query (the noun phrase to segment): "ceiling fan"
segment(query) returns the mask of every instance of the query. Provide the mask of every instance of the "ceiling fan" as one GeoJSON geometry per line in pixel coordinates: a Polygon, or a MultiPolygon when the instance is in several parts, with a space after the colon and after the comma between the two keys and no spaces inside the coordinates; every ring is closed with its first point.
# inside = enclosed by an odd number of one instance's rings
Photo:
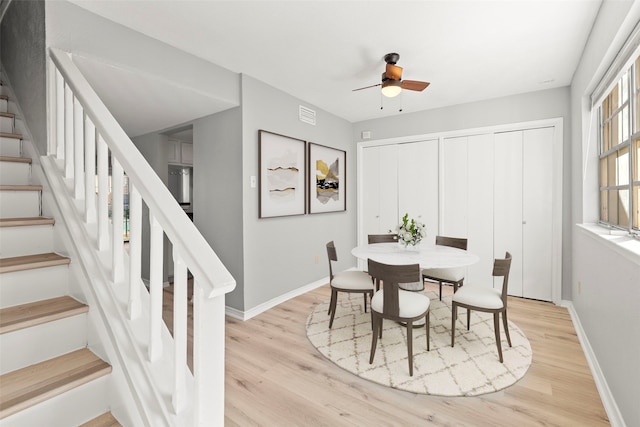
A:
{"type": "Polygon", "coordinates": [[[387,53],[384,57],[386,64],[386,70],[382,74],[382,82],[377,84],[352,90],[357,91],[369,88],[380,86],[382,94],[388,97],[396,97],[403,89],[415,91],[423,91],[431,83],[422,81],[410,80],[401,80],[403,68],[396,65],[396,64],[400,57],[398,53],[387,53]]]}

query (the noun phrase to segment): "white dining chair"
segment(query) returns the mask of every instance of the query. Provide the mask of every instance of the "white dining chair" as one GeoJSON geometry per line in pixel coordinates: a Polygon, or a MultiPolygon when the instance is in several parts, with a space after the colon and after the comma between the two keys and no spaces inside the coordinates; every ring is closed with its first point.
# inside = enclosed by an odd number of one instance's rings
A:
{"type": "Polygon", "coordinates": [[[386,319],[405,324],[407,333],[407,346],[409,369],[409,374],[413,377],[413,325],[415,321],[425,318],[426,324],[426,348],[430,350],[429,314],[430,300],[426,295],[399,289],[399,283],[410,283],[420,279],[420,269],[419,264],[405,265],[388,265],[368,259],[368,271],[377,283],[384,282],[384,288],[376,292],[371,300],[371,313],[373,330],[369,364],[373,364],[378,338],[382,339],[383,320],[386,319]]]}
{"type": "Polygon", "coordinates": [[[364,299],[364,312],[367,313],[367,296],[372,297],[374,290],[371,277],[366,273],[362,271],[348,270],[334,273],[332,263],[338,260],[335,246],[333,240],[326,244],[329,264],[330,278],[331,296],[328,313],[330,316],[329,328],[331,329],[335,315],[337,304],[338,292],[353,293],[363,293],[364,299]]]}
{"type": "Polygon", "coordinates": [[[472,310],[493,313],[495,337],[500,362],[502,363],[503,359],[500,335],[499,317],[501,313],[506,337],[509,347],[512,346],[509,333],[507,314],[507,295],[509,274],[512,258],[510,253],[506,251],[505,259],[495,259],[492,276],[497,277],[503,277],[503,281],[501,289],[497,289],[468,285],[460,289],[453,295],[452,302],[452,312],[451,345],[453,348],[455,339],[455,329],[458,307],[463,307],[467,309],[467,331],[470,327],[470,314],[472,310]]]}
{"type": "MultiPolygon", "coordinates": [[[[438,282],[439,286],[439,299],[442,300],[442,289],[443,283],[447,283],[453,285],[454,289],[454,293],[463,285],[465,272],[465,268],[438,268],[422,269],[422,281],[428,280],[438,282]]],[[[467,239],[442,236],[436,236],[436,245],[447,246],[465,250],[467,250],[467,239]]]]}

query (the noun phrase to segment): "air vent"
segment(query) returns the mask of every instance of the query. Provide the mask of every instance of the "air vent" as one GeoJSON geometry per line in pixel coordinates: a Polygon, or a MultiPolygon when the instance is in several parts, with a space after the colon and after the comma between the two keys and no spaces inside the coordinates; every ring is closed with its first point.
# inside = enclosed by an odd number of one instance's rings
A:
{"type": "Polygon", "coordinates": [[[312,125],[316,125],[316,113],[315,111],[301,105],[299,105],[299,120],[301,121],[312,125]]]}

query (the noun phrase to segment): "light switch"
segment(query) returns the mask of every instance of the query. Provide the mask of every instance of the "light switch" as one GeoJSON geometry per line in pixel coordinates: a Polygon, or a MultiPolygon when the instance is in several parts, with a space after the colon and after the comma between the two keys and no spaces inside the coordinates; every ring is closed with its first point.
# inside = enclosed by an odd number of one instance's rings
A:
{"type": "Polygon", "coordinates": [[[251,176],[250,179],[250,184],[251,188],[256,188],[257,183],[256,178],[256,176],[251,176]]]}

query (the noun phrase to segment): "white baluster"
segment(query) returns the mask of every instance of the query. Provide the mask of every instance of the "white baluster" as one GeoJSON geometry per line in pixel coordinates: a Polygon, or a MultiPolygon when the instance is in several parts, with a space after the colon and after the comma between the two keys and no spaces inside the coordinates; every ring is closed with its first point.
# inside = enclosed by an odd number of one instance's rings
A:
{"type": "Polygon", "coordinates": [[[73,94],[70,87],[66,84],[64,97],[65,109],[64,144],[65,144],[64,165],[64,178],[73,178],[74,153],[73,128],[73,94]]]}
{"type": "Polygon", "coordinates": [[[130,287],[129,292],[128,313],[131,320],[136,319],[140,316],[141,310],[141,264],[142,232],[142,202],[141,197],[134,185],[130,181],[129,188],[129,211],[130,223],[129,246],[129,257],[130,261],[129,276],[129,281],[130,287]]]}
{"type": "Polygon", "coordinates": [[[65,85],[63,77],[56,67],[56,158],[60,160],[64,159],[65,147],[64,139],[65,135],[65,85]]]}
{"type": "Polygon", "coordinates": [[[174,387],[172,399],[173,406],[176,413],[180,413],[184,408],[186,403],[186,383],[187,349],[187,272],[186,265],[177,252],[175,246],[173,250],[174,270],[174,309],[173,326],[174,348],[174,387]]]}
{"type": "Polygon", "coordinates": [[[196,425],[224,425],[224,393],[225,373],[224,369],[225,343],[225,299],[224,295],[213,298],[206,298],[195,277],[194,284],[194,296],[193,300],[194,320],[194,340],[193,347],[195,386],[196,425]]]}
{"type": "Polygon", "coordinates": [[[96,220],[96,191],[95,187],[96,173],[96,151],[95,126],[89,117],[85,117],[85,174],[85,223],[94,223],[96,220]]]}
{"type": "Polygon", "coordinates": [[[149,213],[150,226],[150,318],[149,357],[150,362],[158,360],[162,354],[161,328],[163,320],[162,317],[163,267],[163,230],[160,225],[151,212],[149,213]]]}
{"type": "Polygon", "coordinates": [[[84,197],[84,155],[84,115],[83,108],[77,98],[74,98],[74,198],[81,201],[84,197]]]}
{"type": "Polygon", "coordinates": [[[112,206],[112,279],[114,283],[118,283],[123,280],[124,274],[124,263],[123,259],[124,247],[123,237],[124,233],[123,222],[123,169],[117,159],[112,154],[112,198],[111,202],[112,206]]]}
{"type": "Polygon", "coordinates": [[[108,148],[101,135],[98,135],[98,142],[97,147],[98,155],[97,159],[98,163],[97,167],[98,169],[98,249],[103,250],[107,249],[109,244],[109,236],[108,231],[109,227],[108,208],[108,195],[109,191],[108,184],[108,148]]]}

